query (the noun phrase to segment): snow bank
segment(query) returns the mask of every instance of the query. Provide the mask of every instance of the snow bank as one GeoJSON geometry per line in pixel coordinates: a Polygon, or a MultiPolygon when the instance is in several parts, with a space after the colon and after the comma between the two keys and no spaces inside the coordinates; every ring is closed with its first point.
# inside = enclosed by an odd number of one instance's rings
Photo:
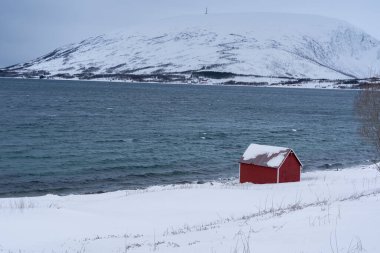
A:
{"type": "Polygon", "coordinates": [[[380,174],[374,167],[364,166],[335,171],[318,171],[303,173],[301,183],[274,184],[264,185],[240,184],[236,181],[224,183],[188,184],[161,187],[157,186],[143,190],[123,191],[92,195],[47,196],[23,198],[0,198],[0,252],[193,252],[333,252],[380,252],[378,241],[378,233],[380,225],[380,174]]]}

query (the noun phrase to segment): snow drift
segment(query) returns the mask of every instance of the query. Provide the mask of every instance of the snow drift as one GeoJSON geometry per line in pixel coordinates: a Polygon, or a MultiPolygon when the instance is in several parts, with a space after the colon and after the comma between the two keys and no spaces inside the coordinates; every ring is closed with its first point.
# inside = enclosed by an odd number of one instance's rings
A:
{"type": "Polygon", "coordinates": [[[142,190],[132,190],[90,195],[74,195],[64,196],[48,195],[40,197],[16,198],[0,198],[0,252],[182,252],[282,252],[286,253],[303,252],[315,253],[326,252],[380,252],[378,233],[380,225],[380,175],[373,165],[335,171],[318,171],[303,173],[301,182],[294,183],[258,185],[250,184],[240,184],[235,181],[224,183],[189,184],[168,186],[157,186],[142,190]]]}

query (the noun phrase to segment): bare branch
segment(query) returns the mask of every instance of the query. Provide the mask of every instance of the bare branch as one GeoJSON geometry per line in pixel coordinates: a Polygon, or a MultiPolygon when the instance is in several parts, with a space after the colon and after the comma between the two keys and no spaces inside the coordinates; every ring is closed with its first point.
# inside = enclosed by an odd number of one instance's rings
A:
{"type": "MultiPolygon", "coordinates": [[[[380,154],[380,86],[376,84],[372,84],[374,85],[369,85],[365,88],[361,90],[356,98],[355,105],[355,109],[356,113],[360,120],[361,125],[359,130],[362,136],[371,144],[376,148],[378,154],[380,154]]],[[[380,166],[378,166],[379,172],[380,170],[380,166]]]]}

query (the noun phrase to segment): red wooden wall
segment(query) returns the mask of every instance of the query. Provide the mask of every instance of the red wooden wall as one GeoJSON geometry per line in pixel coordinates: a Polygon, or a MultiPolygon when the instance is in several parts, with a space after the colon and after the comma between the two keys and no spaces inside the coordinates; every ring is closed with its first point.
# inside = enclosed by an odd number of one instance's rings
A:
{"type": "Polygon", "coordinates": [[[259,184],[272,183],[277,183],[277,170],[272,168],[264,167],[251,164],[247,164],[241,163],[240,166],[240,183],[251,182],[259,184]]]}
{"type": "Polygon", "coordinates": [[[280,169],[280,177],[279,182],[295,182],[300,181],[300,170],[301,170],[300,166],[301,166],[294,154],[295,153],[290,153],[287,158],[282,165],[280,169]]]}

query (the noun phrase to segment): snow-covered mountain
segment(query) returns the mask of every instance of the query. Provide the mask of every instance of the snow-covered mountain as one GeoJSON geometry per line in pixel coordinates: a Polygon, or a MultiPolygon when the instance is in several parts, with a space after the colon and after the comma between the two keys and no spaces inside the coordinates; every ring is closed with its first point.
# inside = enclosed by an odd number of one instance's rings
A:
{"type": "Polygon", "coordinates": [[[215,83],[274,83],[286,80],[309,79],[325,79],[334,80],[368,78],[380,68],[380,41],[344,21],[312,15],[266,13],[247,13],[245,14],[220,14],[178,17],[133,27],[121,31],[90,38],[80,42],[61,47],[43,56],[29,62],[8,67],[1,71],[4,73],[17,75],[93,79],[110,78],[143,81],[206,82],[215,83]]]}

